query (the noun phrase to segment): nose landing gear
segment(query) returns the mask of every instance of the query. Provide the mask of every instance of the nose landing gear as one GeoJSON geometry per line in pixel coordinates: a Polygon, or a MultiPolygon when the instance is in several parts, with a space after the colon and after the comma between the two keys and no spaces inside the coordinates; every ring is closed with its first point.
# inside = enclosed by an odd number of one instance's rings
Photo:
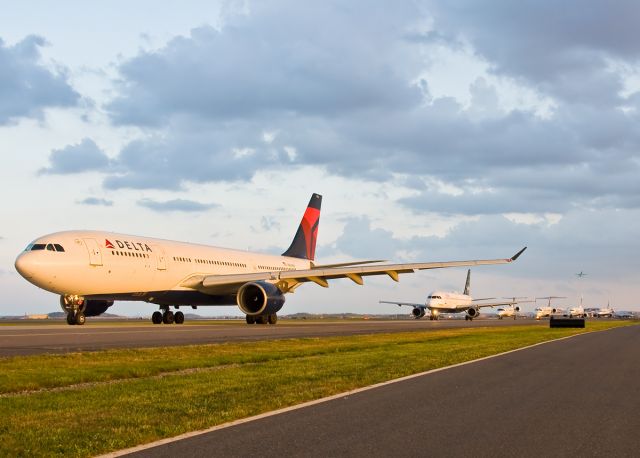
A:
{"type": "Polygon", "coordinates": [[[66,320],[69,325],[84,325],[86,320],[84,312],[86,305],[84,298],[77,296],[60,296],[60,304],[62,309],[67,313],[66,320]]]}

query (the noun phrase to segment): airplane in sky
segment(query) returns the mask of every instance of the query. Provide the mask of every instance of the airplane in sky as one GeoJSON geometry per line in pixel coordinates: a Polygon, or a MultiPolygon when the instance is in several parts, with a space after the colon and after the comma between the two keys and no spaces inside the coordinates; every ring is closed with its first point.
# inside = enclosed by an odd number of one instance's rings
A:
{"type": "MultiPolygon", "coordinates": [[[[463,293],[453,292],[435,291],[427,296],[427,300],[424,304],[398,301],[379,301],[379,303],[391,304],[395,304],[399,306],[408,306],[413,307],[411,314],[415,319],[419,319],[425,316],[428,309],[429,311],[429,320],[438,320],[441,313],[458,313],[465,312],[465,320],[472,320],[480,315],[480,309],[485,307],[514,306],[518,302],[514,300],[507,302],[476,303],[494,298],[473,299],[470,294],[470,268],[467,275],[463,293]]],[[[521,250],[518,255],[523,252],[521,250]]]]}
{"type": "Polygon", "coordinates": [[[246,316],[246,323],[273,324],[277,323],[277,313],[285,304],[285,294],[295,291],[300,285],[311,282],[327,288],[331,279],[348,278],[358,285],[363,285],[365,276],[385,275],[398,282],[399,274],[412,273],[418,270],[479,265],[505,264],[516,260],[526,247],[510,258],[502,259],[385,264],[380,261],[364,261],[319,265],[314,262],[322,196],[313,193],[290,247],[280,256],[100,231],[66,231],[43,236],[30,243],[15,261],[15,268],[25,279],[37,286],[60,296],[60,305],[66,313],[68,324],[84,324],[85,317],[101,315],[116,301],[143,301],[159,305],[159,310],[152,314],[153,324],[183,323],[184,315],[181,311],[171,312],[170,307],[237,305],[246,316]]]}
{"type": "Polygon", "coordinates": [[[553,314],[557,313],[563,309],[551,305],[551,300],[556,299],[563,299],[567,297],[553,296],[549,296],[547,297],[541,297],[535,298],[536,303],[538,299],[548,300],[547,306],[544,306],[535,308],[535,319],[538,320],[545,317],[549,317],[553,314]]]}
{"type": "Polygon", "coordinates": [[[584,273],[583,271],[579,271],[581,272],[574,274],[579,278],[583,278],[587,276],[587,273],[584,273]]]}

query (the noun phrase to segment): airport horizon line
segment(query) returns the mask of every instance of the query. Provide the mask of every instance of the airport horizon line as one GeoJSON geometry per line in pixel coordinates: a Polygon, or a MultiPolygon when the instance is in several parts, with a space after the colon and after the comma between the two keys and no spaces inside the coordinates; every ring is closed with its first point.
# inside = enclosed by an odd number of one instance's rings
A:
{"type": "Polygon", "coordinates": [[[228,422],[205,429],[185,433],[175,436],[121,450],[99,455],[95,458],[115,458],[161,446],[220,430],[297,410],[324,403],[390,385],[471,364],[503,356],[543,345],[593,333],[610,331],[617,328],[610,328],[602,330],[594,330],[537,343],[492,355],[422,372],[370,385],[295,405],[228,422]]]}

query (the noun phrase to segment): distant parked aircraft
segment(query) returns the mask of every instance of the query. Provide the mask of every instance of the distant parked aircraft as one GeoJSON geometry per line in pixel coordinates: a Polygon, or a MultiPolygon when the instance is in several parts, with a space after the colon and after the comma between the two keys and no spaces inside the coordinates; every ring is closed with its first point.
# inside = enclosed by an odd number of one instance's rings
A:
{"type": "Polygon", "coordinates": [[[498,308],[497,311],[498,318],[500,319],[513,317],[514,321],[516,319],[519,311],[520,311],[520,307],[514,304],[519,303],[534,302],[532,301],[523,301],[519,299],[527,299],[527,297],[504,297],[504,299],[510,299],[514,305],[507,306],[504,308],[498,308]]]}
{"type": "Polygon", "coordinates": [[[536,315],[535,316],[536,320],[540,320],[540,319],[545,317],[549,317],[554,314],[561,310],[557,307],[551,305],[551,299],[563,299],[567,297],[553,296],[548,296],[546,297],[541,297],[535,298],[535,302],[539,299],[548,300],[547,306],[537,307],[535,310],[536,315]]]}
{"type": "Polygon", "coordinates": [[[594,317],[613,317],[615,312],[613,310],[608,301],[608,303],[607,307],[597,309],[594,313],[594,317]]]}
{"type": "Polygon", "coordinates": [[[440,313],[457,313],[466,312],[465,320],[472,320],[478,316],[480,312],[480,308],[488,307],[507,306],[514,306],[518,301],[479,303],[475,301],[482,301],[494,298],[473,299],[470,294],[470,269],[468,269],[464,291],[462,294],[455,292],[436,291],[428,295],[426,302],[424,304],[396,301],[379,301],[380,303],[395,304],[399,306],[408,306],[413,307],[412,314],[414,318],[419,319],[425,316],[426,310],[430,311],[429,320],[438,320],[440,313]]]}

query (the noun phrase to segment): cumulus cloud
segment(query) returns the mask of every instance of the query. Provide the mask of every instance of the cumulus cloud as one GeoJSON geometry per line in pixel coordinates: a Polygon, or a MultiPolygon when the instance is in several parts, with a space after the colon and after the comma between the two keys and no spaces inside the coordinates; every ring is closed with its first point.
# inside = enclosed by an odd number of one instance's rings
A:
{"type": "Polygon", "coordinates": [[[190,200],[180,199],[176,199],[165,201],[159,201],[147,198],[138,201],[137,204],[141,206],[157,212],[200,212],[208,210],[217,206],[217,204],[210,203],[208,204],[198,202],[190,200]]]}
{"type": "Polygon", "coordinates": [[[93,206],[111,206],[113,205],[113,201],[107,199],[94,197],[88,197],[78,202],[81,204],[93,206]]]}
{"type": "Polygon", "coordinates": [[[420,102],[419,91],[404,72],[412,58],[400,41],[400,35],[408,17],[418,12],[412,4],[400,4],[390,9],[385,2],[354,2],[348,6],[338,2],[328,2],[312,5],[291,1],[277,1],[253,5],[250,16],[240,18],[221,31],[205,26],[193,29],[189,36],[173,39],[162,50],[142,53],[120,65],[120,95],[108,105],[115,122],[140,125],[156,125],[164,123],[173,115],[188,114],[212,119],[265,116],[277,113],[328,116],[341,116],[348,112],[382,106],[392,109],[406,109],[420,102]],[[354,17],[358,17],[358,32],[353,31],[354,17]]]}
{"type": "Polygon", "coordinates": [[[527,0],[515,3],[508,0],[497,0],[487,6],[471,0],[435,2],[431,4],[435,19],[435,26],[442,34],[465,38],[477,53],[487,59],[494,72],[525,80],[537,88],[563,101],[601,107],[620,104],[622,81],[619,73],[608,64],[613,60],[635,62],[640,56],[640,33],[635,20],[640,13],[640,5],[632,0],[622,0],[610,4],[572,0],[563,3],[561,8],[553,1],[527,0]]]}
{"type": "Polygon", "coordinates": [[[40,118],[44,109],[50,107],[68,107],[75,106],[81,97],[68,83],[68,77],[64,68],[59,67],[54,70],[48,68],[40,62],[40,48],[45,45],[45,41],[42,37],[31,35],[12,46],[7,46],[0,38],[0,101],[0,125],[7,124],[19,118],[31,117],[40,118]]]}
{"type": "Polygon", "coordinates": [[[67,146],[61,149],[53,150],[50,155],[50,166],[40,170],[39,173],[44,174],[71,174],[92,171],[103,171],[107,169],[109,165],[109,157],[98,147],[94,141],[88,138],[84,138],[80,143],[67,146]]]}
{"type": "Polygon", "coordinates": [[[609,63],[622,60],[634,66],[638,51],[637,28],[629,22],[636,8],[631,2],[618,2],[615,7],[593,6],[600,16],[612,21],[595,20],[586,7],[565,15],[553,3],[526,1],[523,6],[501,1],[489,7],[462,0],[453,8],[449,2],[407,3],[391,9],[383,2],[343,3],[325,2],[311,7],[287,0],[254,4],[247,15],[231,19],[220,31],[204,25],[172,40],[162,49],[140,53],[120,64],[116,95],[107,108],[114,123],[136,125],[149,134],[125,146],[113,162],[103,184],[107,189],[182,189],[187,182],[250,181],[258,171],[312,165],[337,175],[375,181],[436,179],[464,190],[461,196],[442,195],[429,188],[417,189],[420,195],[400,202],[416,210],[478,215],[519,211],[564,213],[576,208],[637,208],[640,137],[640,95],[621,96],[622,81],[609,63]],[[503,111],[499,108],[500,88],[479,77],[470,85],[470,107],[451,97],[432,96],[423,75],[425,68],[439,63],[428,58],[432,42],[456,50],[464,41],[489,64],[490,71],[553,98],[555,106],[548,118],[526,110],[503,111]],[[619,30],[608,27],[624,16],[619,30]]]}

